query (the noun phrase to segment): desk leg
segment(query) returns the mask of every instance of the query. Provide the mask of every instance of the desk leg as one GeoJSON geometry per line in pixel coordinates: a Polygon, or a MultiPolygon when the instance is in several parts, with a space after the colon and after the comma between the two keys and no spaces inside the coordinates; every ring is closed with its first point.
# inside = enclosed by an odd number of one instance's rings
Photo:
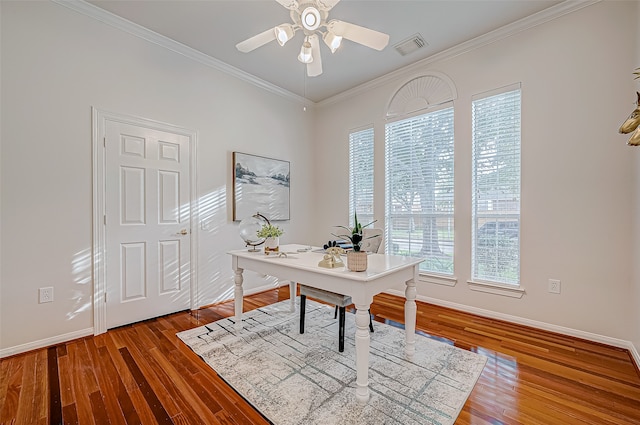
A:
{"type": "Polygon", "coordinates": [[[356,397],[357,401],[361,404],[365,404],[368,402],[370,395],[368,384],[369,355],[370,347],[370,336],[369,327],[370,319],[369,312],[370,304],[364,305],[357,304],[356,309],[356,325],[357,327],[355,337],[356,363],[357,378],[356,397]]]}
{"type": "Polygon", "coordinates": [[[405,331],[406,335],[405,352],[406,356],[411,359],[415,353],[415,339],[416,317],[417,306],[415,301],[416,297],[416,285],[414,279],[412,279],[406,282],[405,297],[406,299],[404,308],[405,320],[405,331]]]}
{"type": "Polygon", "coordinates": [[[290,310],[291,312],[295,312],[295,302],[297,294],[297,283],[294,281],[290,281],[290,310]]]}
{"type": "Polygon", "coordinates": [[[234,279],[235,283],[234,297],[235,313],[235,319],[236,321],[235,326],[237,330],[242,328],[243,298],[243,286],[242,288],[243,280],[243,269],[239,268],[239,269],[234,270],[235,275],[234,279]]]}

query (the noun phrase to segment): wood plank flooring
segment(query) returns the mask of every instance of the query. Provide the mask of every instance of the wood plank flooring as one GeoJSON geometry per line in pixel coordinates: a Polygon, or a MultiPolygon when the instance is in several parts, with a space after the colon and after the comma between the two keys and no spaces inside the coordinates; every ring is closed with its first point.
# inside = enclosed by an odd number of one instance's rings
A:
{"type": "MultiPolygon", "coordinates": [[[[96,337],[88,337],[0,360],[0,424],[224,424],[269,424],[266,420],[229,387],[196,355],[174,335],[178,332],[233,315],[233,303],[229,302],[192,312],[182,312],[115,329],[96,337]]],[[[500,424],[620,424],[640,424],[640,375],[626,350],[611,347],[418,302],[417,330],[425,336],[485,355],[489,361],[455,424],[495,425],[500,424]]],[[[375,297],[371,310],[377,321],[403,322],[403,299],[383,294],[375,297]]],[[[287,286],[244,298],[245,311],[289,298],[287,286]]]]}

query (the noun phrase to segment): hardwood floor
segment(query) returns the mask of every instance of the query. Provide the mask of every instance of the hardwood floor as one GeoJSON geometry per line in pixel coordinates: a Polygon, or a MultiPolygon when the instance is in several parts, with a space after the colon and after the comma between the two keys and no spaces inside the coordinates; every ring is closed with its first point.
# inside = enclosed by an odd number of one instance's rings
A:
{"type": "MultiPolygon", "coordinates": [[[[96,337],[89,337],[0,360],[0,424],[150,424],[163,423],[188,424],[268,424],[265,420],[228,386],[196,355],[174,335],[178,332],[233,315],[233,303],[225,303],[191,313],[183,312],[115,329],[96,337]]],[[[640,376],[627,351],[573,338],[476,316],[418,302],[417,329],[425,336],[485,355],[490,359],[455,424],[640,424],[640,376]]],[[[371,309],[377,321],[403,322],[403,299],[385,294],[376,297],[371,309]]],[[[245,297],[245,311],[289,298],[288,287],[245,297]]]]}

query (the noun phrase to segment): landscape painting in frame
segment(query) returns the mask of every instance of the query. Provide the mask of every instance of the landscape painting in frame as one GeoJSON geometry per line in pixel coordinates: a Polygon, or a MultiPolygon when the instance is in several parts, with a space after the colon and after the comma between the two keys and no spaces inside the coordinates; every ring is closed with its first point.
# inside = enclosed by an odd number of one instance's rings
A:
{"type": "Polygon", "coordinates": [[[238,222],[259,212],[269,220],[290,220],[290,162],[237,152],[233,152],[233,220],[238,222]]]}

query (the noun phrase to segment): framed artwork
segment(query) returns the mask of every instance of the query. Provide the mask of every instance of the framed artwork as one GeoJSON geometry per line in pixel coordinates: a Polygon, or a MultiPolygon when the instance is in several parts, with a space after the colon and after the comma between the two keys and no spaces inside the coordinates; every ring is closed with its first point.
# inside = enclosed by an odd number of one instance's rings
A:
{"type": "Polygon", "coordinates": [[[233,152],[233,221],[240,221],[257,213],[264,215],[269,221],[290,220],[290,162],[237,152],[233,152]]]}

